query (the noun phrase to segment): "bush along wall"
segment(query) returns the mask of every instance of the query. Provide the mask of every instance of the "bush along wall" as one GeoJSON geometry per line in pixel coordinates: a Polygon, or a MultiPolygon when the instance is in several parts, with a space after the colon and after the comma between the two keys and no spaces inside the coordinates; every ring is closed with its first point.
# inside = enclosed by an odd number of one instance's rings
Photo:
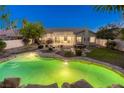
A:
{"type": "Polygon", "coordinates": [[[3,50],[6,46],[6,44],[1,38],[0,41],[0,52],[3,51],[3,50]]]}

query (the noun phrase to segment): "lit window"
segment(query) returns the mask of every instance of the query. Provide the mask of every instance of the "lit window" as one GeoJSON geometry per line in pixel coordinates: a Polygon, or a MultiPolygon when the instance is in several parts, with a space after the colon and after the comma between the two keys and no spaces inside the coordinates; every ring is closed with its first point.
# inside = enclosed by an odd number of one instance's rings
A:
{"type": "Polygon", "coordinates": [[[55,42],[57,42],[57,37],[55,37],[55,42]]]}
{"type": "Polygon", "coordinates": [[[65,41],[67,41],[67,37],[65,35],[64,40],[65,41]]]}
{"type": "Polygon", "coordinates": [[[77,37],[77,42],[81,42],[81,37],[77,37]]]}
{"type": "Polygon", "coordinates": [[[59,37],[55,37],[55,43],[60,43],[60,41],[59,37]]]}
{"type": "Polygon", "coordinates": [[[90,37],[90,43],[95,43],[95,39],[97,38],[93,37],[90,37]]]}

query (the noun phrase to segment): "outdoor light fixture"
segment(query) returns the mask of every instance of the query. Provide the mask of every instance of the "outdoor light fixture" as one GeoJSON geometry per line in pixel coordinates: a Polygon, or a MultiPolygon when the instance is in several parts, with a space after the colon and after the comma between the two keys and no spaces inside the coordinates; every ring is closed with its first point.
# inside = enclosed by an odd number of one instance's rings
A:
{"type": "Polygon", "coordinates": [[[28,54],[28,57],[31,58],[35,57],[36,55],[36,53],[35,53],[31,52],[33,53],[28,54]]]}
{"type": "Polygon", "coordinates": [[[64,62],[65,65],[68,65],[68,63],[66,59],[64,62]]]}

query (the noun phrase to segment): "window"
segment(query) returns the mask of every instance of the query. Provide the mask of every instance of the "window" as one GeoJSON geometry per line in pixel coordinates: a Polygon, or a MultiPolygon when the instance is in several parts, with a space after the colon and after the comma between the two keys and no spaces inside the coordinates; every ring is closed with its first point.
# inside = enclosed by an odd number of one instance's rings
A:
{"type": "Polygon", "coordinates": [[[77,37],[77,42],[81,42],[81,37],[77,37]]]}
{"type": "Polygon", "coordinates": [[[55,37],[55,43],[60,43],[60,41],[58,37],[55,37]]]}
{"type": "Polygon", "coordinates": [[[90,43],[95,43],[96,38],[94,37],[90,37],[90,43]]]}
{"type": "Polygon", "coordinates": [[[57,37],[55,37],[55,42],[57,42],[57,37]]]}
{"type": "Polygon", "coordinates": [[[64,39],[64,41],[67,41],[67,36],[65,36],[64,39]]]}

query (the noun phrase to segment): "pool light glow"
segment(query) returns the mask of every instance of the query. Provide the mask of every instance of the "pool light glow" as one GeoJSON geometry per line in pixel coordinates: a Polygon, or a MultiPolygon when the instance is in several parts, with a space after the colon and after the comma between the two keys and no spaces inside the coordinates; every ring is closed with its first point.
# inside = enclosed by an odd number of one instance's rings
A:
{"type": "Polygon", "coordinates": [[[68,65],[68,61],[66,59],[64,62],[64,65],[68,65]]]}

